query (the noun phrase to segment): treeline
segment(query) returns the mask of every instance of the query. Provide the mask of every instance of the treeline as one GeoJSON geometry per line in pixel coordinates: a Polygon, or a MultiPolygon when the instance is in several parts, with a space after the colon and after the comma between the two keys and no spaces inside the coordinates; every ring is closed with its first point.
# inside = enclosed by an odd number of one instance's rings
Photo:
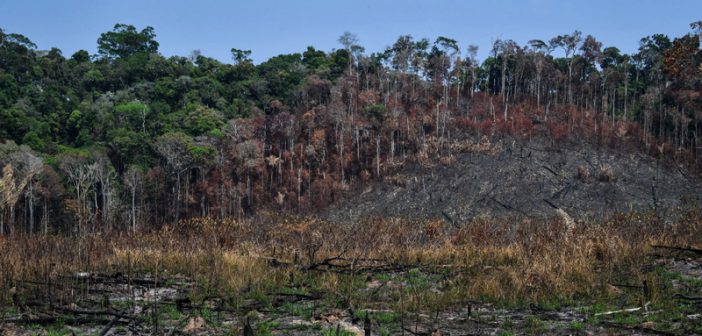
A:
{"type": "Polygon", "coordinates": [[[81,50],[67,58],[57,49],[41,51],[26,37],[0,30],[0,181],[0,232],[70,232],[78,234],[98,230],[126,230],[172,222],[191,216],[239,217],[264,208],[280,211],[311,211],[334,201],[341,192],[369,180],[386,178],[408,161],[430,166],[439,162],[450,163],[455,153],[503,135],[518,137],[547,136],[555,140],[574,139],[608,145],[634,144],[647,151],[696,164],[702,145],[697,142],[702,106],[702,21],[691,24],[691,33],[673,39],[659,34],[641,39],[639,52],[629,56],[577,31],[547,40],[533,40],[523,47],[511,40],[496,40],[488,58],[479,61],[475,45],[462,49],[455,40],[441,36],[434,41],[403,36],[383,52],[367,53],[353,34],[346,33],[339,38],[341,48],[327,53],[309,46],[305,52],[274,57],[258,65],[252,63],[249,50],[232,49],[232,64],[225,64],[194,51],[187,57],[159,55],[154,28],[139,29],[121,23],[99,37],[97,56],[81,50]]]}

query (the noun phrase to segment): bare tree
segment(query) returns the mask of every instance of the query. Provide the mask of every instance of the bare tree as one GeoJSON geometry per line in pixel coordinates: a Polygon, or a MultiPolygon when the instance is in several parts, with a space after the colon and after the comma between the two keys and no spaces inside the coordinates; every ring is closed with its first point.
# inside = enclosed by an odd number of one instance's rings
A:
{"type": "MultiPolygon", "coordinates": [[[[500,92],[504,107],[504,120],[506,121],[508,117],[508,111],[509,101],[507,80],[508,76],[507,76],[509,64],[517,53],[519,49],[519,47],[515,41],[511,40],[503,40],[497,39],[493,45],[493,53],[497,56],[499,53],[501,57],[501,79],[500,92]]],[[[513,68],[511,72],[515,72],[513,68]]]]}
{"type": "Polygon", "coordinates": [[[344,47],[348,54],[349,59],[348,68],[348,74],[349,76],[353,75],[353,68],[354,58],[359,59],[359,54],[363,53],[364,49],[363,47],[357,44],[360,41],[356,35],[346,31],[340,36],[338,40],[344,47]]]}
{"type": "Polygon", "coordinates": [[[253,190],[252,179],[252,174],[263,161],[262,150],[262,144],[257,140],[247,140],[235,146],[237,160],[241,163],[246,170],[246,175],[247,205],[252,206],[253,197],[252,188],[253,190]]]}
{"type": "Polygon", "coordinates": [[[78,217],[77,234],[81,235],[85,234],[86,225],[88,224],[89,210],[87,201],[89,192],[94,180],[95,172],[97,165],[88,163],[88,161],[85,157],[74,154],[64,154],[59,159],[60,162],[59,167],[65,174],[74,189],[77,203],[75,207],[78,217]]]}
{"type": "Polygon", "coordinates": [[[191,150],[193,141],[191,137],[183,133],[177,132],[169,132],[157,138],[155,145],[156,151],[166,160],[167,165],[170,169],[172,174],[176,177],[175,219],[176,223],[179,219],[180,213],[181,174],[188,169],[193,161],[191,150]]]}
{"type": "MultiPolygon", "coordinates": [[[[104,227],[107,230],[111,229],[113,222],[113,211],[116,207],[116,196],[114,192],[114,182],[117,178],[117,175],[108,158],[104,155],[99,155],[94,165],[94,178],[100,188],[99,196],[101,197],[101,204],[100,215],[101,223],[104,227]]],[[[98,198],[97,185],[94,191],[94,196],[98,198]]]]}
{"type": "MultiPolygon", "coordinates": [[[[8,142],[0,145],[0,163],[3,167],[2,174],[0,181],[0,234],[4,234],[5,230],[5,217],[9,216],[9,225],[14,224],[14,210],[19,197],[23,195],[27,186],[30,185],[29,192],[31,193],[34,177],[41,171],[43,164],[41,159],[33,154],[30,148],[26,146],[18,146],[9,140],[8,142]]],[[[31,226],[33,226],[33,209],[30,215],[31,226]]]]}
{"type": "Polygon", "coordinates": [[[467,56],[466,61],[470,70],[470,90],[471,98],[473,98],[475,90],[476,71],[480,66],[479,62],[477,58],[478,46],[474,45],[469,45],[467,49],[467,56]]]}
{"type": "Polygon", "coordinates": [[[559,47],[563,49],[565,56],[568,60],[568,78],[567,87],[568,103],[572,103],[572,77],[573,67],[575,60],[575,52],[579,47],[582,40],[582,33],[576,30],[570,35],[560,35],[550,40],[550,45],[553,47],[559,47]]]}
{"type": "Polygon", "coordinates": [[[131,165],[123,175],[123,180],[125,185],[129,188],[130,194],[131,203],[130,220],[130,228],[132,232],[136,231],[137,225],[136,205],[137,191],[141,189],[143,177],[143,172],[141,168],[135,165],[131,165]]]}
{"type": "Polygon", "coordinates": [[[548,44],[541,40],[535,39],[528,42],[531,47],[531,56],[532,56],[535,69],[535,88],[537,99],[537,107],[541,105],[542,82],[543,80],[544,67],[546,62],[546,55],[553,51],[552,47],[548,44]]]}

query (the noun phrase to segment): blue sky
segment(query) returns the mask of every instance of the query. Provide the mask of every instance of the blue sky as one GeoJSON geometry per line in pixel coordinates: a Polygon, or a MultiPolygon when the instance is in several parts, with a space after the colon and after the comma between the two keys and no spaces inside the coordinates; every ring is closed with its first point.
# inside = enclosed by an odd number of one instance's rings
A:
{"type": "Polygon", "coordinates": [[[463,52],[470,43],[480,46],[479,57],[485,57],[495,39],[512,39],[523,45],[529,40],[536,38],[547,40],[554,36],[571,32],[576,29],[596,37],[607,46],[614,45],[626,52],[635,52],[640,38],[656,33],[679,36],[689,32],[689,23],[702,19],[702,0],[600,0],[582,1],[560,0],[459,1],[445,0],[400,0],[396,1],[376,0],[337,1],[327,0],[259,0],[255,1],[177,0],[164,1],[148,0],[133,1],[127,0],[0,0],[0,27],[9,32],[21,33],[35,42],[40,49],[59,47],[67,57],[81,48],[96,53],[96,41],[101,33],[111,30],[115,23],[128,23],[139,27],[154,26],[162,55],[187,55],[197,48],[205,55],[231,63],[230,48],[251,49],[253,61],[260,62],[278,54],[300,52],[310,45],[326,51],[341,47],[336,40],[345,30],[356,34],[367,51],[380,51],[404,34],[433,39],[441,34],[458,40],[463,52]]]}

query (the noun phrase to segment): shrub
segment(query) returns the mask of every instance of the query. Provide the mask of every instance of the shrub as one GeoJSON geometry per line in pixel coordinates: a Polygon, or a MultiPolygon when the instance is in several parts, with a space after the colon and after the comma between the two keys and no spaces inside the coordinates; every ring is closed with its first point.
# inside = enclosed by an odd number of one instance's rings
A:
{"type": "Polygon", "coordinates": [[[577,170],[576,178],[584,183],[586,183],[590,180],[591,176],[591,175],[590,171],[588,167],[583,165],[578,165],[577,170]]]}
{"type": "Polygon", "coordinates": [[[606,164],[602,164],[601,166],[600,164],[599,181],[602,182],[611,183],[616,182],[617,179],[614,170],[610,165],[606,164]]]}

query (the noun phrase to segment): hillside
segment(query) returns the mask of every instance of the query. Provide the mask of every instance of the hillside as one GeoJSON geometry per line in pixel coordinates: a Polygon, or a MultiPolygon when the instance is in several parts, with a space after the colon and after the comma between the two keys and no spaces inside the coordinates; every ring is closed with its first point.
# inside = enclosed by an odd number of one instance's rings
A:
{"type": "Polygon", "coordinates": [[[367,53],[356,36],[347,32],[339,38],[341,48],[327,52],[310,47],[300,52],[275,56],[256,65],[249,50],[231,49],[233,63],[226,63],[195,52],[187,56],[166,57],[160,53],[155,28],[118,24],[97,38],[97,55],[83,50],[64,56],[60,49],[40,50],[28,37],[0,29],[0,234],[14,232],[83,234],[87,232],[128,231],[158,227],[197,217],[236,218],[255,217],[262,210],[301,215],[313,214],[333,203],[335,208],[347,206],[350,218],[380,213],[446,217],[458,222],[474,216],[521,214],[548,215],[553,208],[543,198],[579,218],[630,209],[662,211],[675,204],[677,186],[689,186],[676,169],[655,170],[656,160],[699,170],[702,77],[699,22],[693,22],[688,33],[675,38],[657,34],[641,38],[638,52],[629,55],[579,31],[521,45],[512,40],[495,40],[489,57],[479,60],[476,46],[461,47],[456,40],[441,35],[432,41],[404,34],[384,50],[367,53]],[[557,143],[562,152],[542,151],[555,147],[503,140],[494,156],[458,155],[482,150],[474,142],[486,135],[491,139],[537,139],[557,143]],[[347,193],[386,180],[392,183],[361,196],[340,201],[347,193]],[[600,164],[610,164],[617,181],[599,182],[600,164]],[[589,169],[593,181],[576,181],[572,178],[579,165],[589,169]],[[653,154],[655,158],[616,159],[637,152],[653,154]],[[417,164],[424,169],[444,165],[421,177],[417,164]]]}
{"type": "Polygon", "coordinates": [[[410,218],[441,218],[451,223],[458,224],[477,217],[533,216],[540,217],[561,216],[556,209],[560,209],[576,220],[602,220],[619,213],[646,212],[658,215],[663,221],[670,221],[684,211],[699,208],[702,186],[699,179],[677,165],[663,164],[655,158],[635,150],[602,148],[583,142],[540,140],[517,140],[506,138],[491,142],[484,138],[482,144],[468,152],[455,155],[455,162],[426,169],[419,164],[410,164],[397,175],[382,182],[370,184],[331,206],[325,215],[337,220],[356,220],[361,217],[376,216],[392,216],[410,218]]]}

